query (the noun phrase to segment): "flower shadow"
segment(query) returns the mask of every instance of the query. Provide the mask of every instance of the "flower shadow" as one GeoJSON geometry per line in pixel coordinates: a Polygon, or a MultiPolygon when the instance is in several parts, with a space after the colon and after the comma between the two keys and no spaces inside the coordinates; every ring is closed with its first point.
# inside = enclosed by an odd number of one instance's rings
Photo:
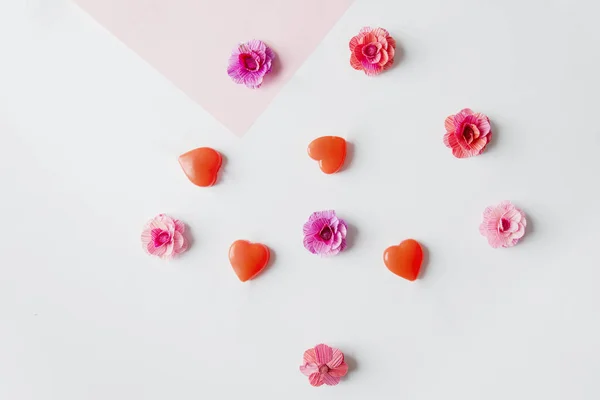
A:
{"type": "Polygon", "coordinates": [[[494,150],[498,145],[498,126],[497,122],[493,121],[490,118],[490,123],[492,135],[492,139],[489,141],[483,154],[494,150]]]}
{"type": "Polygon", "coordinates": [[[358,370],[358,363],[354,357],[346,354],[344,356],[344,360],[348,366],[348,374],[351,374],[358,370]]]}
{"type": "Polygon", "coordinates": [[[356,242],[358,235],[358,231],[356,227],[352,224],[350,224],[346,222],[347,224],[346,246],[346,250],[351,250],[354,246],[356,242]]]}
{"type": "MultiPolygon", "coordinates": [[[[400,63],[401,65],[404,61],[406,56],[406,51],[404,46],[397,40],[396,41],[396,45],[394,58],[394,62],[390,68],[390,70],[393,70],[397,68],[400,63]]],[[[392,36],[395,38],[398,36],[392,36]]]]}
{"type": "Polygon", "coordinates": [[[276,57],[272,64],[270,72],[267,73],[264,78],[264,81],[263,85],[270,85],[272,81],[276,81],[279,77],[283,68],[281,61],[281,60],[282,59],[277,56],[276,57]]]}

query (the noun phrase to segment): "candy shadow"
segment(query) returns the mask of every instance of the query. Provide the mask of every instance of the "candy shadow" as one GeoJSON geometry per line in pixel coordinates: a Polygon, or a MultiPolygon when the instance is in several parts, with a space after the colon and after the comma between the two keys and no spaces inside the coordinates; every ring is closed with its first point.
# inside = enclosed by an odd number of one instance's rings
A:
{"type": "Polygon", "coordinates": [[[355,153],[355,147],[353,143],[348,141],[346,141],[346,154],[344,162],[339,172],[342,172],[349,168],[352,163],[354,159],[355,153]]]}
{"type": "Polygon", "coordinates": [[[421,243],[420,243],[422,250],[423,255],[423,259],[421,269],[419,274],[418,277],[419,280],[424,279],[428,273],[429,268],[430,254],[430,253],[427,247],[421,243]]]}
{"type": "Polygon", "coordinates": [[[221,164],[217,173],[217,179],[214,185],[212,186],[215,186],[219,184],[226,174],[225,171],[228,162],[228,158],[223,153],[219,151],[219,153],[221,156],[221,164]]]}

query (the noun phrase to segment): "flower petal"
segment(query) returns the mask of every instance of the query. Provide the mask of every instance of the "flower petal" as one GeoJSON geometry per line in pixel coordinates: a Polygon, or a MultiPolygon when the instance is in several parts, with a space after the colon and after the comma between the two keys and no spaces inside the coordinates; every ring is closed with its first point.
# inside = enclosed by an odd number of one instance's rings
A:
{"type": "Polygon", "coordinates": [[[379,27],[372,30],[372,33],[377,36],[380,37],[380,36],[385,38],[389,36],[389,32],[383,28],[382,28],[379,27]]]}
{"type": "Polygon", "coordinates": [[[348,367],[347,363],[343,362],[338,366],[338,367],[330,369],[329,374],[334,377],[342,377],[346,375],[348,371],[348,367]]]}
{"type": "Polygon", "coordinates": [[[254,39],[249,41],[245,44],[250,50],[263,53],[265,52],[267,47],[265,43],[259,40],[254,39]]]}
{"type": "Polygon", "coordinates": [[[322,374],[324,383],[329,386],[335,386],[340,383],[341,379],[340,377],[335,377],[331,375],[328,373],[324,374],[322,374]]]}
{"type": "Polygon", "coordinates": [[[309,349],[304,352],[303,359],[304,363],[309,363],[316,364],[317,362],[316,357],[315,350],[316,349],[312,348],[310,349],[309,349]]]}
{"type": "Polygon", "coordinates": [[[380,53],[381,57],[379,61],[379,65],[382,66],[383,66],[388,63],[389,59],[389,56],[387,51],[386,50],[382,50],[380,53]]]}
{"type": "Polygon", "coordinates": [[[323,218],[324,219],[330,219],[336,217],[336,214],[334,210],[324,210],[326,211],[322,211],[314,212],[309,218],[309,220],[315,220],[323,218]]]}
{"type": "Polygon", "coordinates": [[[362,64],[354,53],[352,53],[350,60],[350,65],[356,70],[361,70],[363,69],[362,64]]]}
{"type": "Polygon", "coordinates": [[[175,229],[177,231],[182,234],[185,232],[185,225],[182,221],[174,219],[175,229]]]}
{"type": "Polygon", "coordinates": [[[318,372],[316,373],[314,373],[309,376],[309,381],[311,385],[317,387],[322,386],[324,382],[323,375],[318,372]]]}
{"type": "Polygon", "coordinates": [[[339,220],[339,224],[337,229],[342,235],[345,238],[347,234],[347,230],[348,228],[347,224],[344,220],[340,219],[339,220]]]}
{"type": "Polygon", "coordinates": [[[334,347],[332,354],[332,358],[327,364],[327,366],[331,369],[337,368],[337,367],[341,366],[344,361],[344,355],[339,349],[335,348],[334,347]]]}
{"type": "Polygon", "coordinates": [[[332,234],[332,239],[330,245],[331,248],[333,249],[337,249],[341,246],[343,239],[343,237],[341,233],[339,232],[333,235],[332,234]]]}
{"type": "Polygon", "coordinates": [[[309,376],[315,373],[318,373],[319,369],[317,364],[309,363],[303,364],[305,365],[300,366],[300,370],[305,376],[309,376]]]}
{"type": "Polygon", "coordinates": [[[333,358],[333,349],[330,347],[324,344],[318,344],[315,348],[316,360],[318,365],[326,364],[332,360],[333,358]]]}
{"type": "Polygon", "coordinates": [[[449,115],[445,120],[445,128],[447,133],[451,133],[455,132],[455,126],[454,119],[454,115],[449,115]]]}

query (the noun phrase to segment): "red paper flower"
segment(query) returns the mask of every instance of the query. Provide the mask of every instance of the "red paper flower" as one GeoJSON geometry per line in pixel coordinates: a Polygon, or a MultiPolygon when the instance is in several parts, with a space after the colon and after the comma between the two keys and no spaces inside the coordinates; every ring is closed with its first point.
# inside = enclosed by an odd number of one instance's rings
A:
{"type": "Polygon", "coordinates": [[[453,155],[458,158],[465,158],[478,155],[482,153],[492,137],[491,125],[488,117],[480,113],[475,113],[470,109],[466,108],[457,113],[446,118],[445,123],[446,133],[443,139],[445,145],[452,150],[453,155]]]}
{"type": "Polygon", "coordinates": [[[305,375],[309,377],[309,381],[311,385],[316,387],[324,385],[334,386],[338,384],[343,376],[347,374],[348,370],[348,366],[344,360],[344,354],[338,349],[332,348],[324,344],[320,344],[304,352],[303,365],[300,366],[300,371],[305,375]]]}
{"type": "Polygon", "coordinates": [[[349,44],[350,50],[352,53],[350,60],[350,64],[354,69],[364,71],[366,75],[372,76],[377,75],[391,67],[394,60],[396,41],[389,35],[388,31],[382,28],[377,28],[363,27],[358,35],[353,37],[349,44]]]}

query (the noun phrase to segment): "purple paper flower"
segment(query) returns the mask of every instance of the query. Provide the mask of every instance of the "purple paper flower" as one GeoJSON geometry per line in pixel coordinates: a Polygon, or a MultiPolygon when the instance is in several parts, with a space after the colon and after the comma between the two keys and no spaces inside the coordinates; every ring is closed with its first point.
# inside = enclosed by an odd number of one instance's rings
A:
{"type": "Polygon", "coordinates": [[[304,247],[312,253],[324,256],[328,256],[335,255],[344,250],[346,246],[347,225],[345,221],[337,218],[334,210],[322,211],[313,213],[303,227],[304,239],[304,247]]]}
{"type": "Polygon", "coordinates": [[[227,71],[229,75],[235,83],[244,84],[250,88],[259,88],[262,84],[264,75],[271,71],[272,63],[275,58],[273,50],[267,47],[265,43],[259,40],[252,40],[246,43],[243,43],[233,50],[229,59],[229,63],[227,71]]]}

